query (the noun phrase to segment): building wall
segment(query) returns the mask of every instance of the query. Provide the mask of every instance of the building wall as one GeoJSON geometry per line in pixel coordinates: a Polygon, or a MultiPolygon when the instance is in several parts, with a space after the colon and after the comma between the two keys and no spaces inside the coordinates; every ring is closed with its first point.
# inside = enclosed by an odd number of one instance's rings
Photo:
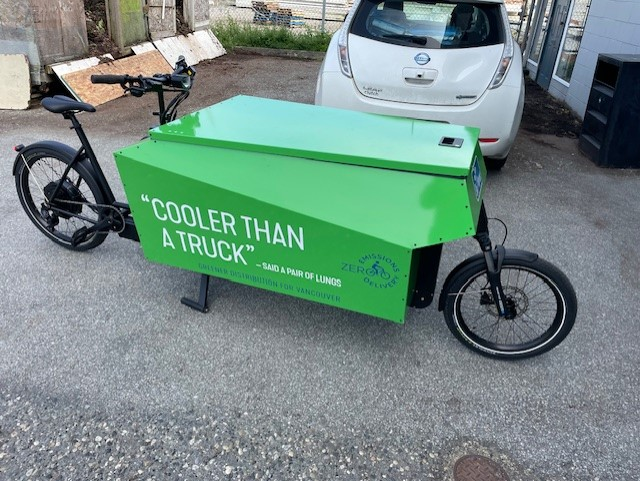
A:
{"type": "MultiPolygon", "coordinates": [[[[640,54],[640,0],[592,0],[580,48],[572,75],[570,85],[564,98],[569,107],[582,117],[584,116],[597,60],[599,53],[632,54],[640,54]]],[[[551,92],[558,97],[557,92],[551,92]]]]}
{"type": "Polygon", "coordinates": [[[41,60],[36,39],[36,33],[34,28],[33,14],[29,0],[15,0],[11,2],[0,1],[0,53],[7,54],[24,54],[28,56],[30,67],[30,74],[33,83],[38,84],[40,83],[41,60]]]}
{"type": "Polygon", "coordinates": [[[552,78],[549,86],[548,91],[551,95],[557,98],[562,100],[566,100],[568,93],[569,88],[563,83],[553,78],[552,78]]]}
{"type": "Polygon", "coordinates": [[[0,0],[0,53],[11,54],[24,54],[28,56],[32,83],[37,85],[47,80],[43,65],[80,57],[86,53],[88,46],[83,0],[0,0]]]}

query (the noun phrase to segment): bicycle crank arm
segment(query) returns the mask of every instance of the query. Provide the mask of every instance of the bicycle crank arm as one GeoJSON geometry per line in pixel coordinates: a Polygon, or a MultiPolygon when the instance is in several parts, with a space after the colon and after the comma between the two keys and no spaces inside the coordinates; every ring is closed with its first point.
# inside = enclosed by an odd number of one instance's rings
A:
{"type": "Polygon", "coordinates": [[[74,247],[80,244],[86,240],[91,234],[101,231],[107,230],[111,227],[112,223],[112,219],[106,218],[89,227],[83,227],[74,232],[71,239],[71,242],[74,247]]]}

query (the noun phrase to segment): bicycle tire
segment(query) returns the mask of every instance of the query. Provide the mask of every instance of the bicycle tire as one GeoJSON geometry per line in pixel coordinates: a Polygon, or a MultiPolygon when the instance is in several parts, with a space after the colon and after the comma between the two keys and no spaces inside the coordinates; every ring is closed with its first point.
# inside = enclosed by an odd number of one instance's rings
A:
{"type": "Polygon", "coordinates": [[[503,359],[521,359],[539,355],[552,349],[565,339],[573,327],[577,312],[577,301],[575,291],[566,276],[552,264],[536,256],[529,259],[507,254],[502,265],[501,279],[507,299],[515,309],[515,317],[511,319],[500,318],[492,298],[484,259],[480,257],[458,272],[451,280],[445,301],[444,314],[448,328],[465,346],[485,356],[503,359]],[[475,314],[467,313],[475,308],[475,314]]]}
{"type": "Polygon", "coordinates": [[[507,159],[507,157],[500,159],[485,157],[484,160],[487,170],[492,171],[499,171],[503,168],[506,163],[507,159]]]}
{"type": "Polygon", "coordinates": [[[58,215],[44,207],[45,190],[51,190],[60,179],[67,166],[72,162],[73,158],[69,153],[54,147],[40,146],[35,149],[26,149],[17,167],[15,175],[17,193],[23,208],[34,225],[52,241],[70,250],[85,251],[96,247],[106,240],[107,232],[93,233],[77,245],[72,244],[72,234],[82,227],[87,227],[101,219],[101,210],[94,206],[105,204],[104,196],[92,174],[81,162],[77,162],[69,172],[68,177],[69,181],[62,193],[59,205],[72,211],[72,215],[58,215]],[[83,216],[91,221],[83,220],[83,216]]]}

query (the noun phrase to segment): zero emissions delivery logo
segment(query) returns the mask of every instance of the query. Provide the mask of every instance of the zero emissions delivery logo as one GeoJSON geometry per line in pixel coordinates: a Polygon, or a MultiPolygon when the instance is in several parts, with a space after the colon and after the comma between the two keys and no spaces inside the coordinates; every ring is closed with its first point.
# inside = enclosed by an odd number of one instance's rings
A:
{"type": "Polygon", "coordinates": [[[342,271],[358,274],[363,277],[363,282],[374,288],[382,289],[395,287],[398,282],[398,274],[400,270],[395,261],[386,255],[371,253],[363,256],[359,258],[357,263],[352,263],[342,262],[342,271]]]}

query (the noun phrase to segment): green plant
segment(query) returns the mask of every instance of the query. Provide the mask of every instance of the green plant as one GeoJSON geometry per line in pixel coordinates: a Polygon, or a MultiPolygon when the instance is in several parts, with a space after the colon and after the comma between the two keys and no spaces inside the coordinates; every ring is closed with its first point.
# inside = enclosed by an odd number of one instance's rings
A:
{"type": "Polygon", "coordinates": [[[212,30],[214,34],[226,49],[231,50],[237,46],[316,51],[326,51],[331,37],[329,33],[316,30],[307,27],[294,29],[281,26],[263,25],[240,23],[230,18],[212,24],[212,30]]]}

